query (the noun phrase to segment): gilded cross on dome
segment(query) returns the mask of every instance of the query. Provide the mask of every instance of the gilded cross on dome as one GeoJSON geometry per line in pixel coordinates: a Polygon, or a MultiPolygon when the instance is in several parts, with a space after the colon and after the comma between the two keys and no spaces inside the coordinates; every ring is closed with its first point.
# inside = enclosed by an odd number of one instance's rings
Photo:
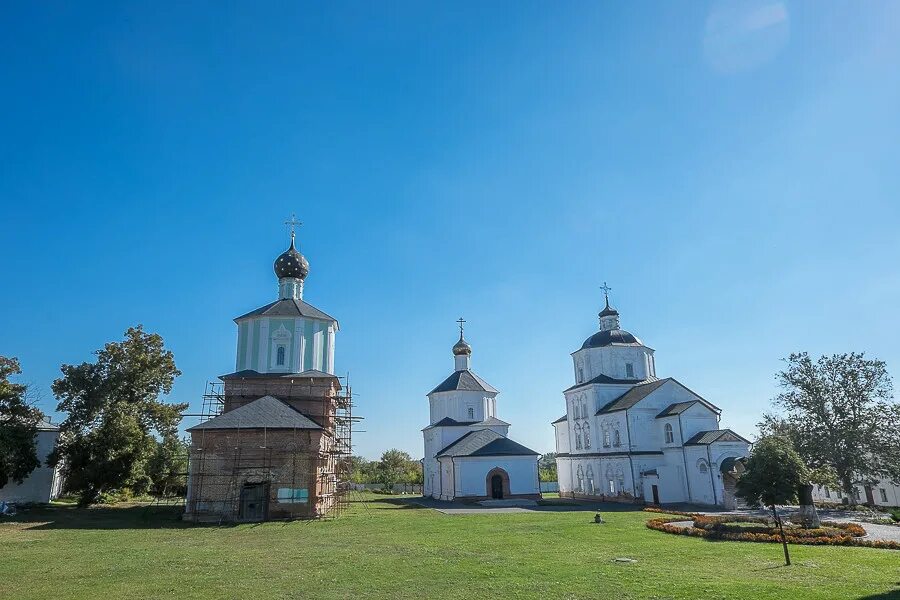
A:
{"type": "Polygon", "coordinates": [[[302,222],[296,219],[296,216],[293,212],[290,220],[283,223],[290,226],[290,231],[292,242],[295,237],[295,227],[302,226],[302,222]]]}
{"type": "Polygon", "coordinates": [[[461,317],[456,321],[459,325],[460,332],[461,338],[462,338],[464,330],[464,325],[467,321],[461,317]]]}
{"type": "Polygon", "coordinates": [[[604,281],[602,286],[600,286],[600,289],[604,291],[606,303],[608,306],[609,302],[609,293],[613,288],[607,285],[608,284],[604,281]]]}

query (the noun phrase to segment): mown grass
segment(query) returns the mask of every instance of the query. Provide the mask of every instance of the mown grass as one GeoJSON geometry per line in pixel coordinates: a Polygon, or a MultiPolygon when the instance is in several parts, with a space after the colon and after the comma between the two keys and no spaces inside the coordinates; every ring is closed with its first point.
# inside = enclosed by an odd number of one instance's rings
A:
{"type": "Polygon", "coordinates": [[[779,545],[708,541],[655,532],[644,527],[646,519],[660,516],[612,506],[604,513],[605,525],[593,524],[593,511],[552,510],[533,513],[448,516],[369,495],[335,521],[197,527],[180,522],[175,509],[142,507],[79,509],[68,505],[32,510],[12,522],[0,523],[0,598],[136,598],[433,598],[704,598],[861,598],[900,599],[900,552],[863,548],[791,546],[794,566],[784,568],[779,545]],[[616,563],[616,557],[634,558],[637,563],[616,563]]]}

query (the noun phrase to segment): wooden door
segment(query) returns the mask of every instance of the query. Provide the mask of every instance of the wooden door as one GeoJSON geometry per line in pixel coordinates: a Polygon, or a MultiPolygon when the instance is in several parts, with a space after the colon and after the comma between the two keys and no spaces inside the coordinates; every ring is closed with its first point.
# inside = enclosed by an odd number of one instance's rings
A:
{"type": "Polygon", "coordinates": [[[240,519],[244,521],[261,521],[266,518],[268,495],[268,485],[263,483],[256,484],[245,484],[241,492],[240,519]]]}

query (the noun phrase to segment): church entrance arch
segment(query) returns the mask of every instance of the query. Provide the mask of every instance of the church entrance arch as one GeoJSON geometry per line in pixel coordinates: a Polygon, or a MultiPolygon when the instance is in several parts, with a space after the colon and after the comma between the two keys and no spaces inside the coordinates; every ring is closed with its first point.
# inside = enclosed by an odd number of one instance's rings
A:
{"type": "Polygon", "coordinates": [[[502,468],[496,467],[489,472],[486,477],[486,494],[489,498],[496,499],[503,499],[510,496],[510,485],[508,473],[502,468]]]}

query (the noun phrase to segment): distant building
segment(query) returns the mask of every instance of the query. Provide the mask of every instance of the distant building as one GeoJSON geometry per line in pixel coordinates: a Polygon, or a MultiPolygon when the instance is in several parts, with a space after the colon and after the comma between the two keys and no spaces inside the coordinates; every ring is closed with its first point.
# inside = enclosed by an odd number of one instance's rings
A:
{"type": "MultiPolygon", "coordinates": [[[[864,504],[876,507],[900,507],[900,486],[888,480],[867,483],[861,482],[854,484],[854,494],[853,503],[864,504]]],[[[850,499],[842,490],[816,484],[813,488],[813,498],[815,502],[839,504],[850,503],[850,499]]]]}
{"type": "Polygon", "coordinates": [[[739,459],[748,456],[750,442],[733,431],[720,427],[721,410],[673,378],[659,379],[656,375],[654,350],[632,334],[620,328],[618,311],[611,307],[607,296],[605,308],[599,313],[600,331],[587,338],[579,349],[572,354],[576,384],[565,390],[566,414],[553,422],[556,440],[558,476],[561,496],[658,503],[688,502],[734,508],[736,478],[743,467],[739,459]]]}
{"type": "Polygon", "coordinates": [[[469,369],[472,349],[464,338],[460,318],[460,339],[452,348],[455,364],[455,371],[428,394],[430,406],[430,423],[423,431],[425,449],[424,468],[424,495],[444,500],[535,499],[540,497],[538,470],[538,453],[515,442],[507,437],[510,424],[497,418],[497,390],[469,369]]]}
{"type": "Polygon", "coordinates": [[[36,436],[37,454],[41,464],[20,484],[10,483],[0,489],[0,500],[18,503],[46,503],[58,497],[61,491],[63,482],[61,465],[53,466],[47,466],[47,458],[56,447],[60,432],[59,427],[44,420],[38,427],[36,436]]]}
{"type": "Polygon", "coordinates": [[[235,319],[238,326],[236,372],[219,377],[225,383],[218,401],[221,414],[187,429],[191,437],[185,519],[192,520],[252,521],[323,517],[337,510],[348,486],[350,447],[350,397],[334,373],[334,342],[339,322],[303,300],[303,287],[310,268],[306,259],[295,247],[293,230],[290,247],[274,261],[274,270],[278,280],[279,299],[235,319]]]}

